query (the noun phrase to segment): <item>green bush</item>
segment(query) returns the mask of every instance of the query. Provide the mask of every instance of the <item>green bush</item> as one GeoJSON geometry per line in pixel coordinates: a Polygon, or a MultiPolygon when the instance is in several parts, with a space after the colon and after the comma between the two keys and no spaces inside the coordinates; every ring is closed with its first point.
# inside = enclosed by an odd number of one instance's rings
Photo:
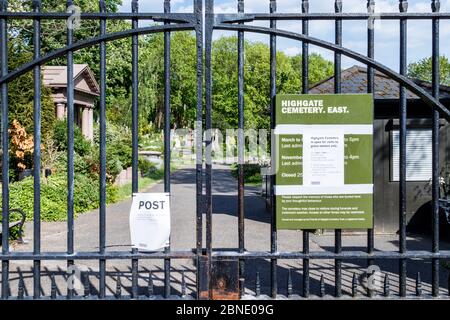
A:
{"type": "Polygon", "coordinates": [[[141,175],[144,176],[148,176],[157,171],[158,169],[155,164],[148,160],[144,158],[140,157],[138,161],[138,167],[141,172],[141,175]]]}
{"type": "MultiPolygon", "coordinates": [[[[41,186],[41,219],[44,221],[64,221],[67,217],[67,180],[64,174],[50,175],[46,180],[43,179],[41,186]]],[[[77,214],[98,208],[99,200],[99,180],[86,175],[76,174],[74,186],[74,213],[77,214]]],[[[25,212],[28,221],[33,218],[33,178],[29,177],[21,181],[10,184],[10,208],[20,208],[25,212]]],[[[107,191],[107,204],[117,200],[117,187],[108,184],[107,191]]]]}
{"type": "MultiPolygon", "coordinates": [[[[59,151],[63,151],[67,150],[67,120],[59,120],[55,122],[53,133],[53,139],[59,151]]],[[[78,126],[74,125],[74,150],[78,155],[83,156],[88,155],[91,151],[91,143],[86,139],[78,126]]]]}
{"type": "MultiPolygon", "coordinates": [[[[93,172],[91,167],[92,165],[90,157],[86,156],[83,157],[76,153],[74,153],[73,162],[74,160],[74,170],[75,174],[78,174],[89,175],[93,172]]],[[[56,166],[57,171],[62,173],[67,171],[67,156],[64,156],[59,159],[56,166]]]]}
{"type": "MultiPolygon", "coordinates": [[[[123,128],[112,124],[108,124],[106,134],[106,170],[108,182],[113,183],[122,170],[131,166],[132,158],[131,136],[127,128],[123,128]]],[[[99,175],[100,171],[99,149],[99,134],[98,130],[94,130],[94,144],[84,138],[79,128],[75,126],[74,133],[74,171],[79,174],[93,176],[94,178],[99,175]]],[[[59,151],[67,151],[67,122],[64,120],[56,122],[54,136],[53,138],[59,151]]],[[[62,157],[56,166],[59,172],[63,172],[67,170],[67,157],[62,157]]]]}
{"type": "MultiPolygon", "coordinates": [[[[244,172],[244,182],[247,183],[258,184],[262,182],[261,173],[261,166],[258,164],[249,164],[245,163],[243,168],[244,172]]],[[[231,170],[232,174],[235,178],[238,178],[238,166],[236,163],[231,166],[231,170]]]]}
{"type": "MultiPolygon", "coordinates": [[[[119,126],[112,123],[107,123],[106,128],[106,148],[107,168],[106,168],[109,181],[113,183],[122,170],[132,166],[132,143],[131,134],[128,128],[119,126]]],[[[97,173],[99,169],[99,165],[98,161],[99,157],[99,151],[100,139],[98,127],[94,132],[94,152],[92,152],[93,159],[97,164],[97,173]]]]}

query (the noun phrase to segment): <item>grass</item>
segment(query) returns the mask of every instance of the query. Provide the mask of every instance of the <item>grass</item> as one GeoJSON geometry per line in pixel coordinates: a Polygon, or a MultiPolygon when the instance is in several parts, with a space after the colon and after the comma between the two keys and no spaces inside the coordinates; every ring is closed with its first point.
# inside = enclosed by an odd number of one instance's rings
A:
{"type": "MultiPolygon", "coordinates": [[[[148,188],[152,185],[155,184],[163,178],[164,174],[163,170],[158,169],[144,177],[139,177],[138,182],[138,191],[142,191],[148,188]]],[[[117,200],[116,202],[119,202],[128,198],[131,197],[132,193],[132,183],[128,183],[118,187],[117,200]]]]}
{"type": "MultiPolygon", "coordinates": [[[[139,177],[138,182],[138,190],[143,191],[153,185],[157,183],[163,179],[164,175],[163,169],[157,169],[154,171],[149,173],[143,177],[139,177]]],[[[116,203],[124,200],[131,197],[132,193],[132,184],[131,182],[118,187],[117,199],[116,203]]],[[[171,164],[171,172],[177,171],[178,165],[171,164]]]]}

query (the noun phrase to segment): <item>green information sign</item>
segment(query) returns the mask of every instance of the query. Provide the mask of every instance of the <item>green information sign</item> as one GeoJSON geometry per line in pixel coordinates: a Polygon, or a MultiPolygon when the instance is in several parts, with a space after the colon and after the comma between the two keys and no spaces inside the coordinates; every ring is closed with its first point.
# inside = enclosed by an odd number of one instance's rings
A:
{"type": "Polygon", "coordinates": [[[350,229],[361,228],[368,229],[373,227],[373,95],[363,94],[334,94],[332,95],[276,95],[276,154],[275,158],[276,174],[276,184],[275,188],[277,224],[277,229],[350,229]]]}

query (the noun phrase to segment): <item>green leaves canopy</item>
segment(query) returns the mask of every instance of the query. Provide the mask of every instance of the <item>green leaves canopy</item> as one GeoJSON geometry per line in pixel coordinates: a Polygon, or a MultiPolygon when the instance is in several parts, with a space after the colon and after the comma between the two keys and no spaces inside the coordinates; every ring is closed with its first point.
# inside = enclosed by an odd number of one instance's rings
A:
{"type": "MultiPolygon", "coordinates": [[[[215,41],[213,45],[212,63],[213,67],[213,125],[218,128],[237,128],[238,114],[237,102],[238,94],[237,37],[223,37],[215,41]]],[[[270,49],[265,43],[245,41],[244,46],[244,102],[245,108],[244,115],[246,128],[269,129],[270,119],[270,49]]],[[[282,52],[277,52],[277,70],[276,85],[278,93],[301,93],[301,55],[288,56],[282,52]]],[[[309,56],[310,72],[309,80],[312,84],[333,75],[333,64],[316,54],[309,56]]]]}
{"type": "MultiPolygon", "coordinates": [[[[171,128],[193,127],[196,116],[197,94],[197,52],[195,36],[192,32],[172,32],[171,37],[171,128]]],[[[139,113],[140,133],[145,134],[162,128],[164,107],[164,38],[162,34],[139,36],[139,113]]],[[[213,43],[213,125],[219,129],[237,128],[237,37],[221,37],[213,43]]],[[[270,56],[269,47],[264,43],[245,41],[245,85],[244,90],[246,127],[269,128],[269,112],[270,56]]],[[[131,127],[131,38],[107,42],[107,119],[116,124],[131,127]]],[[[277,52],[277,93],[293,93],[300,92],[301,84],[301,56],[288,56],[281,52],[277,52]]],[[[66,45],[66,23],[63,19],[62,20],[42,21],[41,53],[45,54],[66,45]]],[[[14,44],[14,51],[23,53],[29,61],[33,50],[31,21],[14,21],[10,28],[10,35],[14,44]]],[[[333,74],[333,64],[314,53],[310,58],[310,83],[313,84],[333,74]]],[[[93,46],[74,53],[74,63],[87,63],[99,79],[99,46],[93,46]]],[[[74,42],[99,35],[99,22],[94,20],[82,20],[81,28],[74,31],[74,42]]],[[[42,11],[65,12],[65,1],[57,2],[50,0],[42,0],[42,11]]],[[[116,32],[129,29],[132,25],[128,22],[115,20],[107,22],[107,32],[116,32]]],[[[80,0],[75,3],[84,12],[98,12],[98,0],[80,0]]],[[[31,2],[10,0],[10,11],[31,11],[31,2]]],[[[121,0],[106,0],[108,11],[113,12],[117,11],[121,0]]],[[[67,64],[66,58],[60,58],[51,62],[54,66],[67,64]]],[[[32,93],[22,99],[32,100],[32,93]]]]}
{"type": "MultiPolygon", "coordinates": [[[[425,81],[432,82],[432,59],[430,56],[429,58],[425,58],[416,62],[409,64],[408,69],[408,77],[419,79],[425,81]]],[[[439,57],[440,69],[440,84],[450,86],[450,62],[448,58],[444,56],[439,57]]]]}

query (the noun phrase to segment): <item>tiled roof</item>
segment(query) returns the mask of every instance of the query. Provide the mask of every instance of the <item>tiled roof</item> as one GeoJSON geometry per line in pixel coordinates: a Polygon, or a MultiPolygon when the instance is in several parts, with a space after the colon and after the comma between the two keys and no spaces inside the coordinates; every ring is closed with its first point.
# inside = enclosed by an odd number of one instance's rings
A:
{"type": "MultiPolygon", "coordinates": [[[[42,66],[43,84],[49,87],[67,87],[67,66],[42,66]]],[[[91,70],[87,64],[74,64],[73,72],[74,76],[74,80],[83,75],[85,76],[85,79],[88,83],[91,91],[90,94],[98,95],[100,91],[99,86],[91,70]]],[[[75,87],[76,90],[80,88],[75,87]]]]}
{"type": "MultiPolygon", "coordinates": [[[[341,72],[341,77],[342,93],[367,93],[367,69],[359,66],[354,66],[341,72]]],[[[399,99],[399,84],[385,75],[375,70],[375,86],[374,99],[399,99]]],[[[334,93],[334,76],[331,77],[312,86],[309,91],[312,94],[325,94],[334,93]]],[[[441,86],[440,89],[441,98],[450,98],[450,87],[446,86],[441,86]]],[[[431,93],[431,84],[427,82],[413,79],[413,81],[423,88],[431,93]]],[[[407,95],[408,99],[418,99],[418,97],[407,89],[407,95]]]]}

